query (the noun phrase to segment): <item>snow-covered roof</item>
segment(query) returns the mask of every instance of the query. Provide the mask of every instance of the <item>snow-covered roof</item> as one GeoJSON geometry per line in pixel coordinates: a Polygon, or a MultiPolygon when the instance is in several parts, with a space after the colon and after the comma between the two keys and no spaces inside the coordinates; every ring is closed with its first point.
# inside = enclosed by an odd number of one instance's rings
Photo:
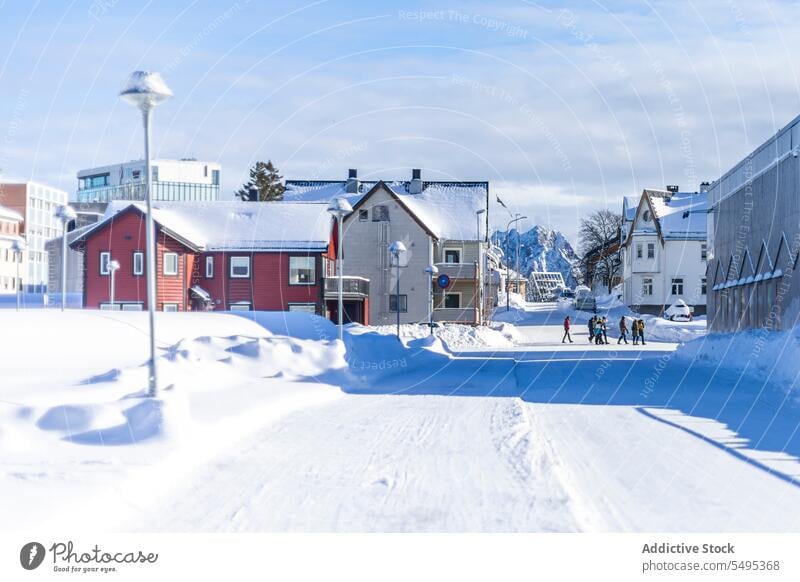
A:
{"type": "Polygon", "coordinates": [[[636,210],[639,202],[639,197],[633,196],[623,196],[623,217],[624,221],[629,222],[633,221],[635,217],[636,210]]]}
{"type": "MultiPolygon", "coordinates": [[[[440,239],[453,240],[474,240],[478,237],[476,211],[482,209],[486,210],[489,182],[423,181],[420,193],[410,194],[411,181],[387,181],[382,183],[401,200],[414,215],[440,239]]],[[[381,181],[358,181],[354,192],[347,192],[347,181],[287,180],[284,201],[327,202],[337,196],[346,197],[352,205],[356,204],[381,181]]]]}
{"type": "Polygon", "coordinates": [[[14,210],[4,206],[0,205],[0,219],[10,220],[17,221],[23,221],[23,216],[18,212],[14,210]]]}
{"type": "MultiPolygon", "coordinates": [[[[207,251],[226,251],[245,250],[254,251],[311,250],[322,251],[326,249],[330,239],[331,217],[327,210],[327,204],[315,203],[287,202],[206,201],[202,202],[153,202],[153,218],[162,227],[184,239],[199,249],[207,251]]],[[[98,228],[119,212],[133,205],[143,212],[147,211],[145,204],[116,201],[109,204],[104,219],[93,227],[98,228]]]]}
{"type": "Polygon", "coordinates": [[[707,224],[708,196],[706,192],[683,192],[671,193],[664,191],[647,190],[655,216],[659,223],[662,235],[666,239],[673,238],[706,240],[707,224]]]}

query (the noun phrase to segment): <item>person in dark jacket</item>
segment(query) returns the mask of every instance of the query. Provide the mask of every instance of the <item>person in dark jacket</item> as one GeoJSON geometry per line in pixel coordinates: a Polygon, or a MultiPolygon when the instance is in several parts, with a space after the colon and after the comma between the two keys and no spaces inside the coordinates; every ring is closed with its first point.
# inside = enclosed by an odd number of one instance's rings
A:
{"type": "Polygon", "coordinates": [[[562,338],[562,342],[563,344],[568,338],[570,343],[574,343],[570,335],[570,327],[571,325],[570,320],[570,316],[566,316],[563,323],[564,331],[564,335],[562,338]]]}
{"type": "Polygon", "coordinates": [[[603,342],[602,337],[603,330],[602,332],[602,318],[597,317],[595,321],[595,344],[600,346],[603,342]]]}
{"type": "Polygon", "coordinates": [[[625,318],[626,317],[622,316],[619,323],[619,327],[620,335],[618,341],[619,345],[623,340],[625,344],[628,344],[627,338],[627,334],[628,330],[625,318]]]}
{"type": "Polygon", "coordinates": [[[594,339],[595,329],[595,318],[596,317],[592,316],[589,321],[588,324],[589,337],[589,341],[590,345],[592,343],[594,339]]]}
{"type": "Polygon", "coordinates": [[[639,325],[638,327],[639,337],[641,341],[642,345],[646,345],[645,340],[644,330],[645,328],[645,322],[641,319],[639,319],[639,325]]]}
{"type": "Polygon", "coordinates": [[[631,326],[632,340],[633,345],[638,345],[638,320],[634,319],[631,326]]]}

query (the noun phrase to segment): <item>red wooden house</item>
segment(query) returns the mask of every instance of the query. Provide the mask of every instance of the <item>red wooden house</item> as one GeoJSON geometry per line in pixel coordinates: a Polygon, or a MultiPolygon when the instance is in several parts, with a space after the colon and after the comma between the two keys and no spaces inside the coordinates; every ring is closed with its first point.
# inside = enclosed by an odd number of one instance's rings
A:
{"type": "MultiPolygon", "coordinates": [[[[153,207],[157,244],[157,309],[164,311],[214,310],[305,311],[336,319],[337,280],[333,278],[337,238],[326,204],[293,202],[205,202],[155,203],[153,207]]],[[[138,203],[112,203],[104,219],[88,228],[72,241],[71,246],[84,253],[84,308],[140,310],[147,308],[145,265],[145,205],[138,203]],[[113,259],[121,265],[115,274],[115,294],[112,305],[109,264],[113,259]]],[[[345,309],[348,320],[367,324],[368,281],[345,277],[345,309]]]]}

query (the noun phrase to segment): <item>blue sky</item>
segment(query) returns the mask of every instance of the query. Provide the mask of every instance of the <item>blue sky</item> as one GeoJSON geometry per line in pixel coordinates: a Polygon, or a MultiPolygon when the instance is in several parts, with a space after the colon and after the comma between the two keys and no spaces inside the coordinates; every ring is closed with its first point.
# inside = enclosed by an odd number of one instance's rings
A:
{"type": "MultiPolygon", "coordinates": [[[[579,218],[596,207],[620,208],[622,196],[673,183],[694,190],[702,180],[712,180],[800,112],[796,58],[792,54],[800,8],[797,3],[732,0],[695,2],[340,2],[142,2],[111,0],[60,2],[0,1],[0,170],[4,178],[33,179],[74,191],[77,169],[141,157],[141,131],[136,112],[115,97],[130,70],[160,70],[176,95],[157,111],[153,150],[159,157],[194,157],[222,162],[224,194],[231,195],[255,160],[271,158],[288,178],[342,178],[352,166],[364,177],[404,178],[417,166],[431,179],[491,180],[492,190],[535,222],[574,235],[579,218]]],[[[505,210],[492,206],[493,224],[503,224],[505,210]]]]}

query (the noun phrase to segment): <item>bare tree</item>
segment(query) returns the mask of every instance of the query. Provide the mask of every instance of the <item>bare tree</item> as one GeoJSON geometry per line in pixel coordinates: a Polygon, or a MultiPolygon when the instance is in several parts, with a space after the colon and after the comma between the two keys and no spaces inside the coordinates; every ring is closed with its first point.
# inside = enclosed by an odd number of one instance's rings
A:
{"type": "Polygon", "coordinates": [[[591,286],[591,280],[597,276],[603,277],[607,281],[608,293],[611,293],[613,286],[613,279],[619,272],[621,264],[619,254],[620,230],[622,223],[622,215],[607,209],[593,211],[589,216],[582,218],[579,230],[580,248],[582,257],[581,262],[584,272],[585,282],[591,286]]]}

